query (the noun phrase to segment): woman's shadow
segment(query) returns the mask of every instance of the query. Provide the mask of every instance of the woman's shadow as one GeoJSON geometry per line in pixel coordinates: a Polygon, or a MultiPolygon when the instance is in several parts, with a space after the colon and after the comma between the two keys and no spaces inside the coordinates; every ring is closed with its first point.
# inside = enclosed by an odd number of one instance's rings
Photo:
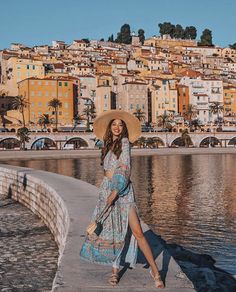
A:
{"type": "MultiPolygon", "coordinates": [[[[175,244],[168,244],[160,237],[162,236],[157,235],[149,229],[150,230],[145,231],[144,234],[151,248],[153,255],[155,259],[162,253],[162,270],[160,271],[162,279],[164,283],[166,278],[171,257],[173,257],[189,280],[191,281],[193,285],[195,290],[199,292],[212,292],[210,291],[219,292],[230,292],[236,291],[236,279],[229,273],[219,268],[215,267],[216,261],[210,256],[206,254],[200,254],[194,253],[186,249],[179,245],[175,244]]],[[[143,254],[139,248],[138,253],[137,264],[144,264],[143,268],[148,269],[149,265],[146,260],[143,254]]],[[[129,265],[123,262],[123,268],[119,273],[120,279],[129,267],[129,265]]]]}

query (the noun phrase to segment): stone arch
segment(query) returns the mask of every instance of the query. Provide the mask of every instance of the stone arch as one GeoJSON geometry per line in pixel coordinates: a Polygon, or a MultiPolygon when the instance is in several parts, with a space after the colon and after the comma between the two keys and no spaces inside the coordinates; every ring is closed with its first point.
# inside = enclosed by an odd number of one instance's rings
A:
{"type": "Polygon", "coordinates": [[[213,136],[210,136],[206,137],[202,140],[201,141],[199,145],[199,147],[210,147],[208,146],[214,147],[218,146],[222,147],[221,141],[217,138],[213,136]]]}
{"type": "Polygon", "coordinates": [[[228,146],[234,146],[235,148],[236,144],[236,137],[233,137],[233,139],[232,137],[228,143],[228,146]]]}
{"type": "MultiPolygon", "coordinates": [[[[180,137],[175,138],[170,145],[172,146],[170,147],[188,147],[185,144],[185,143],[184,139],[180,136],[180,137]]],[[[193,146],[193,142],[190,136],[189,136],[188,141],[187,143],[189,144],[187,145],[192,147],[193,146]]]]}
{"type": "Polygon", "coordinates": [[[82,147],[85,148],[89,147],[88,142],[84,139],[80,137],[74,137],[72,138],[71,138],[67,141],[66,142],[63,147],[63,149],[78,149],[82,147]]]}
{"type": "Polygon", "coordinates": [[[41,137],[39,138],[33,142],[32,147],[31,145],[31,149],[38,150],[44,150],[57,149],[57,147],[55,141],[50,138],[46,137],[41,137]]]}
{"type": "Polygon", "coordinates": [[[0,149],[5,150],[16,149],[20,149],[20,140],[16,139],[18,138],[12,137],[8,137],[0,141],[0,149]]]}

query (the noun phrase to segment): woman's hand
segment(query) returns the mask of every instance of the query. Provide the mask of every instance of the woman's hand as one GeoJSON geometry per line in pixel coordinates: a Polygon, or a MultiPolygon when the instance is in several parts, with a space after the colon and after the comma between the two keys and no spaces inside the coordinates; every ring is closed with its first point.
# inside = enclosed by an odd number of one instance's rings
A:
{"type": "Polygon", "coordinates": [[[111,193],[108,197],[106,202],[110,207],[112,205],[117,196],[117,193],[115,192],[111,192],[111,193]]]}

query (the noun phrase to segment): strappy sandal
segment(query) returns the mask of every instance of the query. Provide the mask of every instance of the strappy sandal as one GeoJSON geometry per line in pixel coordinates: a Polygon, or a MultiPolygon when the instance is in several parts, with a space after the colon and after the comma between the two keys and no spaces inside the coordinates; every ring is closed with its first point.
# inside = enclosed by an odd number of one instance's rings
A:
{"type": "Polygon", "coordinates": [[[112,274],[108,281],[110,285],[115,286],[117,285],[119,281],[119,277],[118,273],[112,273],[112,274]]]}
{"type": "Polygon", "coordinates": [[[155,286],[158,288],[165,288],[164,284],[159,273],[156,274],[154,278],[154,274],[153,276],[151,269],[150,271],[150,274],[153,279],[155,283],[155,286]]]}

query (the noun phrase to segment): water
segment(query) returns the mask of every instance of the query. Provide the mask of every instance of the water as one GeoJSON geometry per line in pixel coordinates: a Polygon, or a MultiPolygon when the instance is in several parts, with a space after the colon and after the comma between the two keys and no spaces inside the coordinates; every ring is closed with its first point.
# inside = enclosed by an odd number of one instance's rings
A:
{"type": "MultiPolygon", "coordinates": [[[[236,167],[235,154],[221,154],[219,155],[180,155],[158,156],[138,156],[132,157],[132,179],[141,216],[144,221],[168,243],[176,243],[193,252],[211,255],[216,261],[216,266],[221,268],[235,275],[236,271],[236,167]]],[[[81,179],[95,185],[99,186],[103,176],[103,172],[99,158],[79,158],[75,159],[16,161],[11,161],[9,164],[45,170],[81,179]]]]}

